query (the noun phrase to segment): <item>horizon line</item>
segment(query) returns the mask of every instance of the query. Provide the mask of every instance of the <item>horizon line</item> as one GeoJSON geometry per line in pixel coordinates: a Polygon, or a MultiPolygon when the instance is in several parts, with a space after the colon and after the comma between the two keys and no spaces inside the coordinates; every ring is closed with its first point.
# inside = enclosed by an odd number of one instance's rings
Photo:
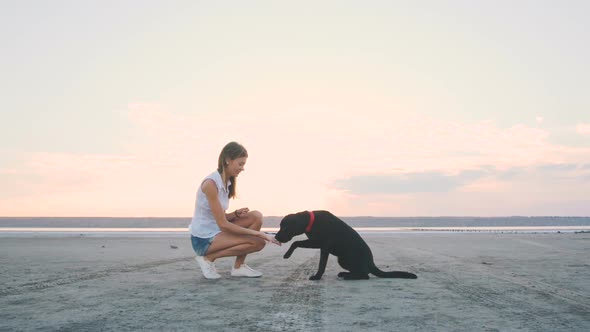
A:
{"type": "MultiPolygon", "coordinates": [[[[414,216],[381,216],[359,215],[341,215],[333,214],[336,216],[342,218],[556,218],[554,217],[563,218],[590,218],[590,215],[510,215],[488,216],[466,215],[450,215],[428,216],[422,216],[418,215],[414,216]]],[[[0,219],[6,219],[10,218],[14,219],[35,218],[95,218],[116,219],[133,218],[156,219],[178,219],[183,218],[192,219],[192,216],[168,216],[164,217],[160,216],[0,216],[0,219]]],[[[266,215],[262,218],[267,218],[271,217],[276,218],[281,218],[287,215],[266,215]]]]}

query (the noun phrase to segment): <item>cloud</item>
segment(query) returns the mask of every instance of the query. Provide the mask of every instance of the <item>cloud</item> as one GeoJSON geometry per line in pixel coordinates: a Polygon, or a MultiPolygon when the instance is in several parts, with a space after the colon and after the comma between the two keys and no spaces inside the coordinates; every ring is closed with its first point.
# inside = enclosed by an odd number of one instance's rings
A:
{"type": "Polygon", "coordinates": [[[569,215],[586,216],[590,214],[590,199],[586,196],[590,189],[590,170],[583,164],[540,164],[527,167],[515,167],[504,170],[486,166],[468,173],[458,173],[454,175],[441,172],[432,172],[351,177],[335,181],[332,185],[347,193],[336,205],[343,211],[355,211],[355,215],[442,216],[454,215],[473,216],[547,215],[569,215]]]}
{"type": "Polygon", "coordinates": [[[590,135],[590,124],[580,123],[576,125],[576,131],[581,135],[585,135],[583,136],[590,135]]]}
{"type": "MultiPolygon", "coordinates": [[[[403,115],[392,105],[367,109],[362,100],[348,100],[332,105],[321,103],[317,105],[301,104],[298,99],[266,94],[262,96],[251,95],[235,102],[237,111],[225,110],[217,112],[198,110],[188,113],[176,112],[158,104],[130,104],[127,113],[133,125],[121,143],[122,154],[84,154],[39,152],[27,155],[23,164],[0,172],[0,187],[7,188],[0,200],[0,210],[9,215],[190,216],[194,202],[194,193],[202,177],[215,169],[219,151],[228,141],[237,140],[248,148],[250,156],[244,173],[239,180],[238,199],[233,204],[262,210],[267,216],[313,208],[332,208],[337,212],[355,215],[369,212],[364,206],[371,206],[385,215],[418,213],[424,207],[416,200],[427,194],[429,200],[446,200],[442,196],[468,192],[475,196],[511,190],[514,183],[533,188],[535,182],[547,175],[534,168],[540,165],[587,165],[590,149],[552,144],[547,139],[550,134],[546,130],[519,125],[501,129],[490,121],[471,124],[443,121],[417,115],[403,115]]],[[[555,175],[567,171],[571,177],[581,170],[560,166],[545,166],[555,175]]],[[[430,212],[445,211],[443,206],[430,212]]]]}
{"type": "Polygon", "coordinates": [[[343,190],[358,195],[371,194],[397,194],[427,192],[434,192],[439,193],[452,191],[471,181],[478,179],[484,176],[487,172],[480,170],[467,170],[455,175],[451,175],[440,172],[433,171],[412,173],[389,174],[358,175],[334,181],[333,188],[343,190]]]}
{"type": "Polygon", "coordinates": [[[540,171],[557,172],[565,172],[574,170],[583,167],[583,165],[569,164],[547,164],[543,165],[539,165],[536,169],[540,171]]]}
{"type": "Polygon", "coordinates": [[[542,164],[529,167],[515,167],[504,170],[487,166],[483,166],[477,169],[461,171],[455,174],[451,174],[440,171],[412,172],[402,172],[387,174],[379,174],[357,175],[335,180],[330,186],[334,189],[341,190],[354,195],[364,195],[383,194],[390,195],[420,193],[446,193],[454,191],[463,191],[466,187],[470,191],[478,191],[474,189],[495,191],[504,183],[526,181],[531,178],[536,179],[538,183],[543,183],[554,186],[556,181],[567,179],[573,180],[578,179],[582,180],[590,174],[587,165],[565,164],[542,164]]]}

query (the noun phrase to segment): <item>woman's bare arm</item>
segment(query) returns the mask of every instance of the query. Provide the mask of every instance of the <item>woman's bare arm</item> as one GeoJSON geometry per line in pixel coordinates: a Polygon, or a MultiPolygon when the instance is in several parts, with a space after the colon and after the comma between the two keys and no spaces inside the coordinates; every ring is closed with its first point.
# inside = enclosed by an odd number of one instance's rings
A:
{"type": "Polygon", "coordinates": [[[213,215],[219,227],[223,231],[238,234],[255,236],[274,243],[272,236],[269,235],[263,232],[241,227],[228,221],[225,213],[222,208],[218,198],[218,191],[214,181],[209,179],[202,184],[202,189],[207,198],[213,215]]]}

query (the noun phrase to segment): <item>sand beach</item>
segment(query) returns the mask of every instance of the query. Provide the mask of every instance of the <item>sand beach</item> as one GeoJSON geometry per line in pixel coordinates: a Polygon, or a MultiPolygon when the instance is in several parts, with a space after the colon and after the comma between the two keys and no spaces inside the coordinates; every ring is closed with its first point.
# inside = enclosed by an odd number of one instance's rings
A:
{"type": "Polygon", "coordinates": [[[316,270],[319,257],[318,250],[298,249],[288,261],[281,257],[288,247],[269,245],[260,252],[249,256],[247,263],[265,273],[260,279],[239,279],[228,276],[232,259],[221,259],[216,263],[223,279],[212,281],[204,279],[196,265],[188,237],[176,235],[144,237],[108,236],[50,236],[44,235],[0,236],[0,331],[335,331],[590,331],[590,233],[507,234],[493,233],[462,234],[412,232],[395,234],[363,234],[373,251],[377,265],[384,270],[406,270],[418,274],[418,280],[381,279],[374,277],[367,281],[342,281],[335,276],[341,270],[331,255],[323,279],[319,281],[306,280],[316,270]]]}

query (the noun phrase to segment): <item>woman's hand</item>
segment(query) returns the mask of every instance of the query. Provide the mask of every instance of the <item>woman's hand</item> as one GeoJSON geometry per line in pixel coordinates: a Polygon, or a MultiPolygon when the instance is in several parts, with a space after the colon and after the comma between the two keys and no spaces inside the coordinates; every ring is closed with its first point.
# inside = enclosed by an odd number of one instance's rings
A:
{"type": "Polygon", "coordinates": [[[279,241],[275,239],[275,237],[269,234],[262,232],[260,232],[262,236],[263,239],[267,241],[277,245],[280,246],[282,245],[279,241]]]}
{"type": "Polygon", "coordinates": [[[245,207],[246,208],[241,208],[234,211],[234,215],[238,218],[242,218],[247,216],[249,211],[249,208],[245,207]]]}

